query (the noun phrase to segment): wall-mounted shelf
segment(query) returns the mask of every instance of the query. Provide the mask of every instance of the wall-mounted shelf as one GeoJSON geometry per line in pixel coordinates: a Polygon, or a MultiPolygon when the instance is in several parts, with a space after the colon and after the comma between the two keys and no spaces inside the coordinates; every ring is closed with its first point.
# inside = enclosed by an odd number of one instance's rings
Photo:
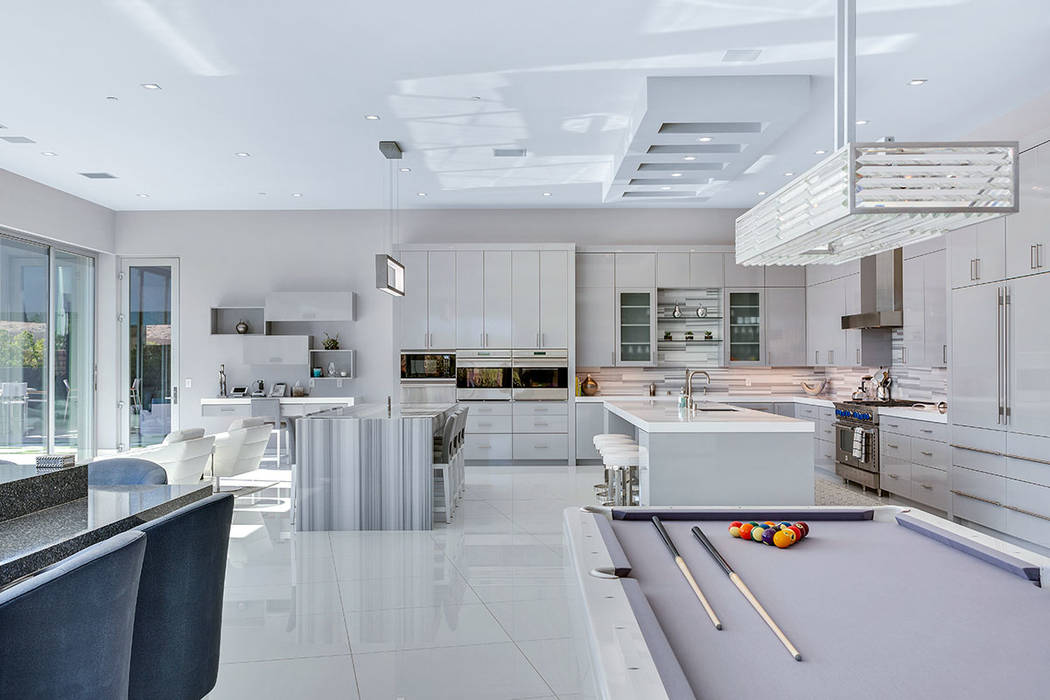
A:
{"type": "Polygon", "coordinates": [[[356,355],[354,350],[348,349],[327,350],[323,349],[310,349],[309,354],[309,368],[311,372],[314,367],[320,367],[324,373],[323,377],[310,377],[314,379],[348,379],[354,377],[356,355]],[[329,364],[334,362],[337,375],[330,375],[328,371],[329,364]],[[337,374],[344,371],[347,373],[345,377],[337,374]]]}
{"type": "Polygon", "coordinates": [[[210,335],[263,335],[266,327],[263,307],[250,307],[219,306],[210,308],[210,335]],[[248,334],[237,334],[236,325],[243,320],[249,325],[248,334]]]}
{"type": "Polygon", "coordinates": [[[657,296],[658,365],[669,367],[717,367],[723,364],[723,337],[714,337],[708,340],[704,339],[704,331],[711,331],[717,336],[722,336],[724,322],[722,289],[714,287],[695,288],[659,288],[657,296]],[[695,338],[686,340],[683,336],[686,331],[693,331],[695,338]],[[695,314],[699,307],[706,309],[706,315],[701,317],[695,314]],[[673,312],[676,303],[682,314],[675,319],[673,312]],[[664,338],[664,332],[672,333],[671,341],[664,338]]]}

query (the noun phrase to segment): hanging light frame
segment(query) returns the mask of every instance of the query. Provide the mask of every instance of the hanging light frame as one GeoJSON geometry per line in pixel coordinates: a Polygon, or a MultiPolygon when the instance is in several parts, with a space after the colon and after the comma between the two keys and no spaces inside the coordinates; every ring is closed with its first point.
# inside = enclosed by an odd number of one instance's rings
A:
{"type": "Polygon", "coordinates": [[[838,264],[890,249],[932,238],[952,230],[1018,210],[1018,142],[906,142],[848,143],[736,219],[736,262],[742,265],[783,265],[838,264]]]}

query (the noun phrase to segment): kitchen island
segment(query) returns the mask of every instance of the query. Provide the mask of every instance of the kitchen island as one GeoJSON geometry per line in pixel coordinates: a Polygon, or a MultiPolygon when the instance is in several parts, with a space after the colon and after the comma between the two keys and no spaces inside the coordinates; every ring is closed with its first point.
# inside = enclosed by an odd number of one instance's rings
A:
{"type": "Polygon", "coordinates": [[[639,498],[642,506],[697,505],[741,506],[812,505],[814,501],[813,474],[813,422],[711,402],[699,403],[694,411],[679,410],[676,402],[665,399],[634,400],[609,398],[605,402],[607,432],[633,431],[639,445],[639,498]]]}

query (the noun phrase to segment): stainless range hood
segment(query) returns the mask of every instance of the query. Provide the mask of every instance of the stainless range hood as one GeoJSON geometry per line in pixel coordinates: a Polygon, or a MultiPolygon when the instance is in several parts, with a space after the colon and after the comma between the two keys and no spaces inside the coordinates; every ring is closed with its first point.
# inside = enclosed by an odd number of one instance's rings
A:
{"type": "Polygon", "coordinates": [[[861,313],[841,316],[841,329],[870,329],[903,327],[902,295],[903,281],[903,260],[901,247],[861,259],[861,313]]]}

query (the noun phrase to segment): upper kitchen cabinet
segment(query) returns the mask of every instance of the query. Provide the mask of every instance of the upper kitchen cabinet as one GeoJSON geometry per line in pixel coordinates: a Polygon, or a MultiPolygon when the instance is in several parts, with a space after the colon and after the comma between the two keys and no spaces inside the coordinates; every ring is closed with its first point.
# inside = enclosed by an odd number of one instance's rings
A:
{"type": "Polygon", "coordinates": [[[401,309],[401,349],[428,349],[432,348],[451,349],[456,348],[455,273],[456,260],[453,253],[448,251],[405,251],[400,258],[406,269],[406,294],[400,301],[401,309]]]}
{"type": "Polygon", "coordinates": [[[355,295],[351,292],[275,292],[266,295],[264,314],[265,320],[282,322],[291,321],[355,321],[355,295]]]}
{"type": "Polygon", "coordinates": [[[657,285],[656,278],[657,257],[655,253],[615,253],[615,287],[620,288],[653,288],[657,285]]]}
{"type": "Polygon", "coordinates": [[[511,253],[513,286],[512,293],[512,343],[514,348],[566,348],[568,344],[568,251],[515,251],[511,253]]]}
{"type": "Polygon", "coordinates": [[[931,367],[948,367],[947,306],[948,293],[946,281],[947,271],[946,251],[942,249],[923,256],[924,298],[923,316],[924,320],[924,347],[925,365],[931,367]]]}
{"type": "MultiPolygon", "coordinates": [[[[982,285],[962,288],[952,292],[952,369],[953,381],[949,383],[951,419],[953,425],[997,429],[1001,429],[1001,389],[1003,369],[1002,344],[1001,288],[994,285],[982,285]]],[[[958,231],[948,234],[949,242],[958,231]]]]}
{"type": "Polygon", "coordinates": [[[689,253],[689,268],[690,278],[688,286],[692,288],[719,288],[724,286],[725,279],[723,265],[723,253],[689,253]]]}
{"type": "MultiPolygon", "coordinates": [[[[846,357],[846,336],[841,327],[841,318],[846,312],[845,278],[840,278],[806,287],[807,325],[807,365],[829,366],[854,364],[846,357]]],[[[857,287],[859,298],[859,283],[857,287]]]]}
{"type": "Polygon", "coordinates": [[[686,288],[691,285],[690,266],[690,255],[682,252],[657,252],[656,286],[663,288],[686,288]]]}
{"type": "Polygon", "coordinates": [[[1006,218],[1000,217],[947,233],[952,288],[957,288],[1002,280],[1006,274],[1006,218]]]}
{"type": "MultiPolygon", "coordinates": [[[[1006,423],[1010,431],[1034,435],[1050,436],[1050,360],[1050,326],[1047,322],[1047,301],[1050,297],[1050,275],[1040,274],[1009,281],[1004,308],[1003,351],[1007,381],[1003,400],[1008,412],[1006,423]]],[[[990,373],[989,358],[985,358],[985,372],[990,373]]],[[[962,314],[956,313],[956,320],[962,314]]]]}
{"type": "Polygon", "coordinates": [[[243,360],[246,365],[254,366],[277,365],[297,365],[308,366],[310,362],[309,357],[309,336],[303,335],[253,335],[244,337],[243,351],[243,360]]]}
{"type": "Polygon", "coordinates": [[[614,253],[576,253],[576,366],[581,367],[611,366],[616,364],[616,299],[614,283],[614,253]]]}
{"type": "Polygon", "coordinates": [[[724,274],[724,287],[762,287],[765,283],[765,268],[761,266],[748,266],[738,265],[735,260],[735,253],[723,254],[724,274]]]}
{"type": "Polygon", "coordinates": [[[806,272],[804,266],[765,266],[765,285],[768,287],[804,287],[806,284],[806,272]]]}
{"type": "Polygon", "coordinates": [[[1019,211],[1005,217],[1006,260],[1006,277],[1016,277],[1050,271],[1050,190],[1050,143],[1039,147],[1021,153],[1019,159],[1020,174],[1019,211]]]}
{"type": "Polygon", "coordinates": [[[760,288],[725,289],[725,339],[727,364],[761,364],[765,357],[765,334],[763,328],[764,290],[760,288]]]}
{"type": "Polygon", "coordinates": [[[576,288],[602,288],[613,289],[615,285],[615,253],[577,253],[575,257],[576,267],[576,288]]]}
{"type": "Polygon", "coordinates": [[[509,349],[511,345],[511,256],[509,251],[457,251],[456,256],[456,347],[463,349],[498,348],[509,349]]]}
{"type": "Polygon", "coordinates": [[[900,360],[903,365],[923,366],[925,358],[924,271],[924,263],[923,256],[903,260],[902,271],[903,276],[902,293],[903,321],[903,341],[900,360]]]}
{"type": "Polygon", "coordinates": [[[424,251],[403,251],[400,256],[400,261],[405,267],[405,295],[395,303],[400,304],[400,345],[402,349],[428,349],[429,334],[427,300],[428,302],[428,253],[424,251]]]}
{"type": "Polygon", "coordinates": [[[766,364],[773,366],[800,366],[806,364],[806,291],[804,287],[766,287],[765,292],[766,364]]]}
{"type": "Polygon", "coordinates": [[[616,293],[616,365],[650,366],[655,364],[656,356],[656,293],[652,287],[634,289],[617,288],[616,293]]]}

